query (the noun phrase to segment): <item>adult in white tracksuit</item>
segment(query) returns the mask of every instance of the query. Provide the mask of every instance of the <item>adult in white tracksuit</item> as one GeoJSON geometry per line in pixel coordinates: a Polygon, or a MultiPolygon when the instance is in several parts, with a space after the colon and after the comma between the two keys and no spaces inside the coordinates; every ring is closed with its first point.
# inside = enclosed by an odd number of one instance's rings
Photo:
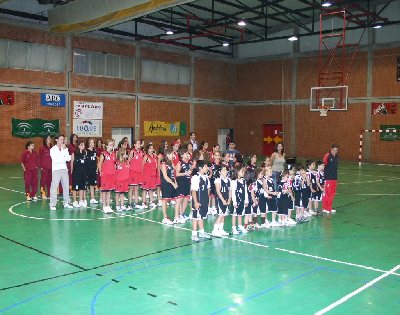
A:
{"type": "Polygon", "coordinates": [[[65,208],[73,208],[70,204],[69,187],[69,177],[66,163],[70,161],[71,157],[64,143],[64,138],[63,134],[55,137],[56,145],[50,149],[50,154],[52,162],[52,179],[50,191],[50,210],[56,210],[57,198],[57,190],[61,181],[63,192],[63,202],[65,208]]]}

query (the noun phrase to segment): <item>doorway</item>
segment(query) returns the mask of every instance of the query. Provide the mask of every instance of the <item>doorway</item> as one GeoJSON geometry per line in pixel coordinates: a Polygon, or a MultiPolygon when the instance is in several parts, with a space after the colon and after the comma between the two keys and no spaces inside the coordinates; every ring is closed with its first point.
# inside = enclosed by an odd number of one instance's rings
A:
{"type": "Polygon", "coordinates": [[[274,151],[276,144],[282,142],[283,140],[283,125],[281,124],[264,124],[263,127],[263,155],[266,156],[270,156],[274,151]]]}
{"type": "Polygon", "coordinates": [[[233,136],[233,129],[218,129],[218,143],[220,146],[220,150],[223,151],[227,150],[228,146],[230,142],[234,141],[233,136]]]}

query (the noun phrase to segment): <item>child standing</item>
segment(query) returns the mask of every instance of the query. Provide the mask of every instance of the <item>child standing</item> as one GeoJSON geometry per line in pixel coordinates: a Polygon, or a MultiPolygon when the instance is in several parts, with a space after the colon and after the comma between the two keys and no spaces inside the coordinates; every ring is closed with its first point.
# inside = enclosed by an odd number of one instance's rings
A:
{"type": "Polygon", "coordinates": [[[145,203],[146,199],[146,192],[149,196],[149,207],[154,210],[157,206],[154,202],[154,191],[156,190],[157,186],[158,158],[154,149],[153,144],[149,143],[146,147],[144,156],[143,161],[143,176],[142,195],[142,199],[144,208],[148,207],[145,203]]]}
{"type": "MultiPolygon", "coordinates": [[[[164,153],[164,158],[161,163],[161,170],[160,174],[161,180],[162,205],[163,217],[162,223],[168,225],[174,225],[173,221],[167,216],[167,204],[168,202],[176,199],[177,195],[177,188],[178,186],[175,177],[175,171],[173,167],[172,161],[173,157],[173,151],[168,149],[164,153]]],[[[179,213],[178,208],[175,203],[175,219],[179,218],[179,213]]]]}
{"type": "Polygon", "coordinates": [[[266,179],[264,189],[266,197],[266,200],[268,208],[268,212],[271,212],[272,218],[271,216],[271,221],[270,226],[280,226],[280,224],[276,221],[277,207],[277,197],[278,193],[275,190],[275,186],[273,176],[272,168],[270,167],[266,167],[265,172],[266,179]]]}
{"type": "Polygon", "coordinates": [[[210,186],[210,182],[207,174],[208,170],[208,163],[202,159],[197,162],[198,173],[192,177],[191,182],[192,204],[192,234],[191,239],[197,242],[201,238],[210,239],[210,236],[204,232],[204,224],[203,220],[207,218],[209,200],[210,186]],[[200,231],[197,235],[197,228],[200,231]]]}
{"type": "Polygon", "coordinates": [[[143,158],[144,154],[141,148],[141,140],[135,140],[134,148],[130,151],[129,155],[130,173],[130,179],[128,199],[130,205],[133,208],[143,209],[143,206],[138,204],[139,198],[139,187],[142,183],[143,171],[143,158]],[[134,199],[134,203],[132,203],[132,199],[134,199]]]}
{"type": "Polygon", "coordinates": [[[215,179],[215,185],[217,206],[218,216],[216,220],[212,234],[217,237],[226,236],[230,235],[224,229],[224,222],[225,216],[229,215],[229,206],[232,199],[230,178],[229,180],[228,175],[228,170],[227,166],[222,166],[219,173],[219,177],[215,179]]]}
{"type": "Polygon", "coordinates": [[[319,204],[322,200],[322,195],[324,191],[325,180],[324,177],[324,171],[325,165],[323,161],[317,161],[317,166],[316,177],[317,187],[318,187],[317,191],[314,195],[314,208],[317,212],[318,213],[322,213],[319,209],[319,204]]]}
{"type": "Polygon", "coordinates": [[[213,151],[213,161],[211,167],[211,172],[210,183],[211,187],[210,192],[210,213],[213,215],[217,214],[216,200],[217,198],[215,183],[215,180],[220,177],[221,161],[221,155],[219,151],[215,151],[214,153],[213,151]]]}
{"type": "Polygon", "coordinates": [[[253,208],[255,200],[255,198],[254,191],[256,186],[255,181],[255,171],[251,168],[247,168],[245,172],[246,187],[246,191],[248,202],[247,206],[245,208],[245,218],[244,227],[246,231],[252,230],[254,229],[253,222],[253,208]]]}
{"type": "Polygon", "coordinates": [[[87,202],[84,195],[86,191],[87,171],[87,167],[88,165],[87,160],[87,156],[85,148],[85,143],[81,140],[76,144],[78,145],[76,151],[72,154],[71,159],[71,168],[70,166],[72,177],[72,181],[73,197],[74,201],[72,206],[76,208],[82,207],[87,208],[87,202]],[[79,195],[79,202],[78,204],[77,197],[77,191],[79,195]]]}
{"type": "Polygon", "coordinates": [[[51,144],[52,138],[49,136],[43,138],[43,146],[39,149],[38,160],[39,167],[41,171],[41,177],[40,182],[42,199],[47,199],[48,196],[50,196],[50,189],[52,177],[52,163],[50,155],[51,144]]]}
{"type": "Polygon", "coordinates": [[[113,211],[110,204],[111,200],[111,191],[115,189],[115,165],[116,159],[112,140],[106,140],[106,150],[102,154],[100,158],[99,165],[99,170],[102,184],[101,189],[102,198],[103,202],[103,213],[112,213],[113,211]]]}
{"type": "Polygon", "coordinates": [[[288,220],[292,226],[296,224],[296,221],[292,219],[292,212],[295,208],[295,197],[294,186],[296,170],[295,167],[291,167],[289,171],[288,186],[288,187],[290,191],[291,199],[292,199],[290,203],[289,201],[288,218],[288,220]]]}
{"type": "Polygon", "coordinates": [[[181,158],[179,162],[176,167],[177,172],[176,179],[178,185],[177,192],[179,199],[177,199],[177,206],[179,210],[179,217],[176,223],[185,223],[189,218],[185,213],[187,206],[191,196],[191,192],[190,188],[191,180],[192,168],[191,164],[189,160],[190,156],[187,149],[180,148],[179,153],[181,158]]]}
{"type": "Polygon", "coordinates": [[[256,176],[255,188],[253,192],[254,197],[253,208],[253,220],[255,223],[255,228],[262,228],[260,227],[268,228],[270,227],[269,222],[266,218],[267,208],[267,201],[264,189],[265,185],[264,178],[264,173],[265,171],[261,168],[257,168],[255,176],[256,176]],[[258,215],[261,215],[261,225],[259,225],[258,220],[258,215]]]}
{"type": "Polygon", "coordinates": [[[277,199],[278,213],[279,217],[280,215],[280,220],[283,224],[287,226],[297,224],[288,220],[288,210],[290,206],[290,203],[292,199],[291,192],[289,188],[289,173],[286,169],[282,173],[280,182],[279,180],[278,183],[277,189],[278,193],[277,199]]]}
{"type": "Polygon", "coordinates": [[[25,150],[21,156],[21,165],[24,172],[24,180],[25,184],[26,200],[29,201],[33,200],[36,201],[39,199],[36,196],[38,185],[38,157],[36,151],[34,151],[34,144],[31,140],[26,143],[25,150]]]}
{"type": "Polygon", "coordinates": [[[315,161],[313,161],[309,160],[308,162],[307,160],[307,176],[310,182],[310,190],[311,190],[309,202],[308,207],[309,211],[309,215],[314,215],[318,214],[313,210],[313,194],[317,193],[318,190],[317,181],[315,169],[315,161]]]}
{"type": "Polygon", "coordinates": [[[119,212],[127,210],[125,206],[125,193],[128,193],[130,179],[129,168],[129,163],[126,158],[126,153],[125,149],[121,148],[117,151],[116,162],[116,177],[115,175],[116,180],[115,191],[116,207],[116,211],[119,212]]]}
{"type": "Polygon", "coordinates": [[[95,143],[94,139],[90,138],[88,139],[87,140],[87,151],[86,149],[87,157],[87,184],[90,188],[90,204],[98,204],[98,202],[95,198],[95,188],[97,185],[97,175],[98,171],[97,166],[97,153],[95,149],[95,143]]]}
{"type": "Polygon", "coordinates": [[[244,234],[248,233],[242,224],[242,217],[244,213],[244,209],[248,206],[249,200],[248,201],[247,187],[246,183],[244,179],[245,172],[245,168],[243,165],[239,165],[233,169],[231,173],[231,182],[232,200],[233,206],[232,229],[232,233],[235,235],[240,234],[236,227],[236,217],[238,221],[238,229],[244,234]]]}

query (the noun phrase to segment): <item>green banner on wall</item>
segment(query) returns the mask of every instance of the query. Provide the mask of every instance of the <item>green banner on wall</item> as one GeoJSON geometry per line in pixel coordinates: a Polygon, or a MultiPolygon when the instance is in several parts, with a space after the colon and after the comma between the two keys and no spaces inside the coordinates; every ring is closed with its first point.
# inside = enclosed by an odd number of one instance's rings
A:
{"type": "Polygon", "coordinates": [[[380,140],[383,141],[400,141],[400,125],[380,125],[380,130],[382,130],[382,132],[380,134],[380,140]]]}
{"type": "Polygon", "coordinates": [[[186,136],[186,123],[184,122],[180,122],[180,136],[186,136]]]}
{"type": "Polygon", "coordinates": [[[53,136],[59,133],[59,120],[49,120],[35,119],[23,120],[12,118],[12,135],[16,137],[24,138],[43,137],[49,135],[53,136]]]}

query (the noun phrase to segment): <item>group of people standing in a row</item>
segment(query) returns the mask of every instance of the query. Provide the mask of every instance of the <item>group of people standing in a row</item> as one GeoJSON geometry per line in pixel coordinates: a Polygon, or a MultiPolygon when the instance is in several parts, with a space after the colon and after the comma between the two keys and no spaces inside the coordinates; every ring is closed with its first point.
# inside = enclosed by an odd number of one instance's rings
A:
{"type": "Polygon", "coordinates": [[[116,147],[113,140],[102,141],[93,139],[79,140],[75,134],[70,137],[70,142],[67,146],[63,135],[55,137],[55,145],[51,146],[52,141],[50,137],[45,138],[38,154],[34,150],[34,145],[30,140],[21,158],[28,200],[37,200],[38,166],[41,170],[41,192],[44,199],[50,194],[50,210],[56,210],[58,190],[63,192],[64,208],[87,208],[86,191],[90,189],[89,204],[97,204],[95,197],[95,188],[100,187],[102,208],[104,213],[120,212],[162,206],[163,218],[162,223],[167,225],[184,223],[191,217],[193,224],[192,239],[196,241],[202,237],[210,237],[204,230],[203,221],[209,213],[218,215],[212,235],[223,236],[227,234],[224,229],[224,219],[228,214],[232,214],[232,234],[245,233],[254,228],[293,225],[297,222],[306,220],[318,210],[318,202],[322,199],[324,212],[331,212],[337,173],[337,146],[333,145],[330,152],[319,162],[307,161],[307,165],[285,170],[285,156],[283,144],[278,144],[274,153],[258,166],[256,155],[252,155],[246,166],[240,153],[236,150],[233,142],[229,144],[229,149],[221,153],[218,144],[210,150],[206,141],[199,143],[195,140],[195,133],[191,133],[189,141],[182,144],[178,138],[169,147],[166,141],[162,142],[157,153],[152,142],[146,144],[141,140],[135,141],[131,149],[127,138],[122,139],[116,147]],[[167,211],[170,203],[175,205],[173,218],[169,217],[167,211]],[[111,205],[111,191],[115,191],[115,209],[111,205]],[[190,200],[192,209],[189,215],[185,213],[190,200]],[[70,182],[74,200],[71,206],[70,199],[70,182]],[[292,210],[296,211],[295,222],[291,215],[292,210]],[[271,222],[267,218],[267,213],[271,213],[271,222]],[[142,198],[139,197],[139,186],[142,191],[142,198]]]}

